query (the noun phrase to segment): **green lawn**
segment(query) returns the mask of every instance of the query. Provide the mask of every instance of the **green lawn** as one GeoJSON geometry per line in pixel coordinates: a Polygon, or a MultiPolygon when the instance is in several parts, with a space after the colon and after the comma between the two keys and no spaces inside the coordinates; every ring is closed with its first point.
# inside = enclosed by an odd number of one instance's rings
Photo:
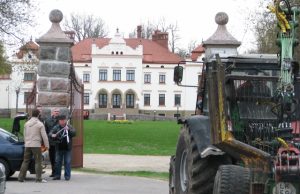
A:
{"type": "Polygon", "coordinates": [[[162,180],[168,180],[169,176],[169,173],[167,172],[159,172],[141,171],[116,171],[112,172],[100,171],[96,169],[82,168],[75,168],[77,169],[73,169],[76,171],[89,173],[102,174],[119,175],[124,176],[128,176],[143,177],[155,179],[162,180]]]}
{"type": "MultiPolygon", "coordinates": [[[[84,120],[84,153],[89,153],[121,154],[140,155],[174,155],[180,126],[174,121],[136,121],[131,124],[113,124],[106,121],[84,120]]],[[[0,119],[0,127],[10,131],[12,127],[12,119],[0,119]]]]}
{"type": "Polygon", "coordinates": [[[131,124],[113,124],[106,121],[95,121],[92,120],[84,122],[84,153],[95,153],[118,154],[145,155],[169,155],[174,154],[180,126],[175,123],[177,122],[163,121],[136,121],[131,124]]]}

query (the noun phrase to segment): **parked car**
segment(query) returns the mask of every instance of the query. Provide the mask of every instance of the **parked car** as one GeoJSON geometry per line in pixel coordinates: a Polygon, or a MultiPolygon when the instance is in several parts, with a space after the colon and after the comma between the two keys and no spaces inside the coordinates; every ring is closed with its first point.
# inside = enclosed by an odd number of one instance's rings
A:
{"type": "MultiPolygon", "coordinates": [[[[11,176],[16,172],[14,171],[19,171],[23,160],[24,152],[24,142],[19,140],[18,137],[11,133],[1,128],[0,129],[0,164],[4,165],[6,178],[10,177],[11,176]]],[[[29,166],[28,170],[29,170],[31,174],[35,173],[34,166],[34,160],[32,160],[29,166]]]]}

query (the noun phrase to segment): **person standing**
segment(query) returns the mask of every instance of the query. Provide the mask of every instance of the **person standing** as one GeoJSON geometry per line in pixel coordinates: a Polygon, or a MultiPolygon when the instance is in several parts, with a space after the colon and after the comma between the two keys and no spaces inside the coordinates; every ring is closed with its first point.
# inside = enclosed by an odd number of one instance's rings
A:
{"type": "Polygon", "coordinates": [[[43,123],[38,119],[40,112],[39,110],[35,109],[32,111],[32,115],[31,119],[26,122],[24,126],[24,140],[25,144],[24,159],[22,163],[18,179],[19,182],[24,182],[28,168],[33,155],[35,162],[36,182],[40,182],[44,183],[48,181],[42,179],[42,157],[41,146],[43,142],[47,150],[49,148],[49,144],[47,135],[43,123]]]}
{"type": "MultiPolygon", "coordinates": [[[[58,124],[57,116],[58,116],[60,112],[58,108],[54,108],[51,113],[51,116],[45,120],[45,126],[47,134],[49,135],[50,132],[53,128],[55,126],[58,124]]],[[[55,157],[56,153],[55,148],[55,142],[51,140],[53,139],[50,136],[49,138],[49,142],[50,146],[49,151],[49,155],[51,166],[52,171],[50,177],[54,177],[55,171],[55,157]]]]}
{"type": "Polygon", "coordinates": [[[72,126],[67,124],[66,116],[64,115],[60,115],[57,117],[58,121],[58,125],[55,126],[50,132],[50,137],[51,137],[60,141],[56,145],[56,152],[55,171],[55,175],[53,179],[54,180],[59,180],[61,179],[61,175],[62,163],[64,160],[64,177],[66,181],[70,180],[71,176],[71,164],[72,144],[72,139],[76,134],[75,130],[72,126]]]}

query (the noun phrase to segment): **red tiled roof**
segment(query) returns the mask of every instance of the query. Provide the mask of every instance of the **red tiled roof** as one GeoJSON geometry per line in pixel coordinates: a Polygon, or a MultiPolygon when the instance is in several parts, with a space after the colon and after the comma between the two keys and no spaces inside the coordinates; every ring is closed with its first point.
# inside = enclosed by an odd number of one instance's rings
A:
{"type": "Polygon", "coordinates": [[[199,45],[199,46],[195,48],[192,52],[192,53],[191,57],[192,61],[196,61],[198,58],[198,57],[202,55],[205,51],[204,47],[201,45],[199,45]]]}
{"type": "MultiPolygon", "coordinates": [[[[170,64],[176,64],[181,60],[179,56],[173,53],[151,40],[145,39],[130,38],[128,39],[124,39],[126,43],[126,45],[131,47],[134,48],[138,47],[138,45],[142,44],[143,46],[143,63],[170,64]]],[[[91,46],[94,42],[100,48],[101,48],[109,44],[110,39],[106,38],[102,38],[94,39],[91,38],[81,41],[72,47],[72,51],[73,59],[74,62],[91,62],[91,46]]]]}
{"type": "Polygon", "coordinates": [[[31,40],[30,41],[25,44],[26,45],[21,46],[19,50],[16,54],[16,55],[19,59],[23,58],[24,54],[25,52],[26,54],[29,50],[32,51],[36,56],[37,54],[39,49],[39,45],[31,40]]]}

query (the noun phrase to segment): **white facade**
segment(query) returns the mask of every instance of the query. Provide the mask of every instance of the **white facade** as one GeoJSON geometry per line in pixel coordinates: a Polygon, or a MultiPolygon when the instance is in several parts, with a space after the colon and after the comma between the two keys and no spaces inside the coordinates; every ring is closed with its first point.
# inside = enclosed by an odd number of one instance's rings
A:
{"type": "MultiPolygon", "coordinates": [[[[95,44],[91,44],[91,62],[74,62],[75,71],[79,77],[83,80],[85,93],[84,102],[84,109],[89,110],[94,113],[115,115],[134,114],[153,114],[169,116],[174,116],[178,110],[180,115],[188,116],[194,113],[196,101],[197,91],[197,87],[181,87],[176,85],[173,80],[174,68],[177,64],[159,63],[147,63],[143,62],[144,50],[142,43],[135,48],[128,46],[122,37],[117,33],[115,37],[110,40],[108,44],[100,48],[95,44]],[[106,75],[100,79],[100,72],[105,72],[106,75]],[[177,98],[178,106],[175,102],[175,95],[177,98]],[[104,100],[107,104],[102,105],[104,100]],[[102,102],[100,102],[100,96],[102,97],[102,102]],[[119,72],[121,73],[119,81],[119,72]],[[106,94],[106,100],[103,99],[106,94]]],[[[1,98],[0,105],[0,109],[16,109],[16,92],[19,88],[18,111],[25,111],[26,105],[25,101],[26,97],[32,90],[36,74],[37,57],[33,53],[27,52],[21,59],[14,55],[10,61],[13,65],[13,72],[10,76],[11,79],[1,79],[0,84],[1,98]]],[[[202,64],[191,62],[184,65],[184,73],[182,85],[190,85],[197,86],[199,77],[202,70],[202,64]]]]}
{"type": "Polygon", "coordinates": [[[9,61],[12,66],[12,73],[5,79],[1,79],[0,84],[1,98],[0,105],[0,109],[8,109],[13,110],[12,112],[13,114],[16,110],[19,112],[24,112],[26,108],[26,99],[28,95],[32,92],[33,85],[36,78],[36,70],[38,62],[37,56],[30,51],[26,52],[21,59],[15,55],[10,58],[9,61]],[[18,94],[18,100],[16,99],[18,94]]]}
{"type": "MultiPolygon", "coordinates": [[[[84,109],[95,111],[95,113],[107,113],[119,115],[128,114],[153,114],[153,112],[159,115],[173,116],[179,108],[180,114],[189,115],[194,113],[197,93],[197,87],[182,87],[178,86],[174,83],[173,78],[175,64],[143,63],[143,44],[135,48],[128,47],[123,39],[117,33],[114,38],[110,40],[109,44],[99,49],[95,44],[92,44],[92,63],[74,63],[75,69],[78,76],[83,80],[86,96],[88,95],[89,99],[84,106],[84,109]],[[107,94],[107,106],[101,106],[100,94],[107,94]],[[134,94],[134,107],[127,106],[129,100],[127,94],[134,94]],[[114,80],[113,74],[114,70],[121,71],[121,80],[114,80]],[[115,107],[116,104],[114,94],[120,94],[121,98],[120,107],[115,107]],[[100,80],[100,71],[107,72],[107,80],[100,80]],[[134,71],[134,81],[128,80],[128,71],[134,71]],[[175,102],[175,94],[180,104],[178,107],[175,102]],[[88,76],[90,81],[85,80],[88,76]],[[148,98],[150,96],[150,104],[148,98]]],[[[198,78],[202,70],[202,64],[194,63],[189,63],[184,66],[184,77],[182,83],[184,85],[192,85],[197,86],[198,82],[198,78]]]]}

